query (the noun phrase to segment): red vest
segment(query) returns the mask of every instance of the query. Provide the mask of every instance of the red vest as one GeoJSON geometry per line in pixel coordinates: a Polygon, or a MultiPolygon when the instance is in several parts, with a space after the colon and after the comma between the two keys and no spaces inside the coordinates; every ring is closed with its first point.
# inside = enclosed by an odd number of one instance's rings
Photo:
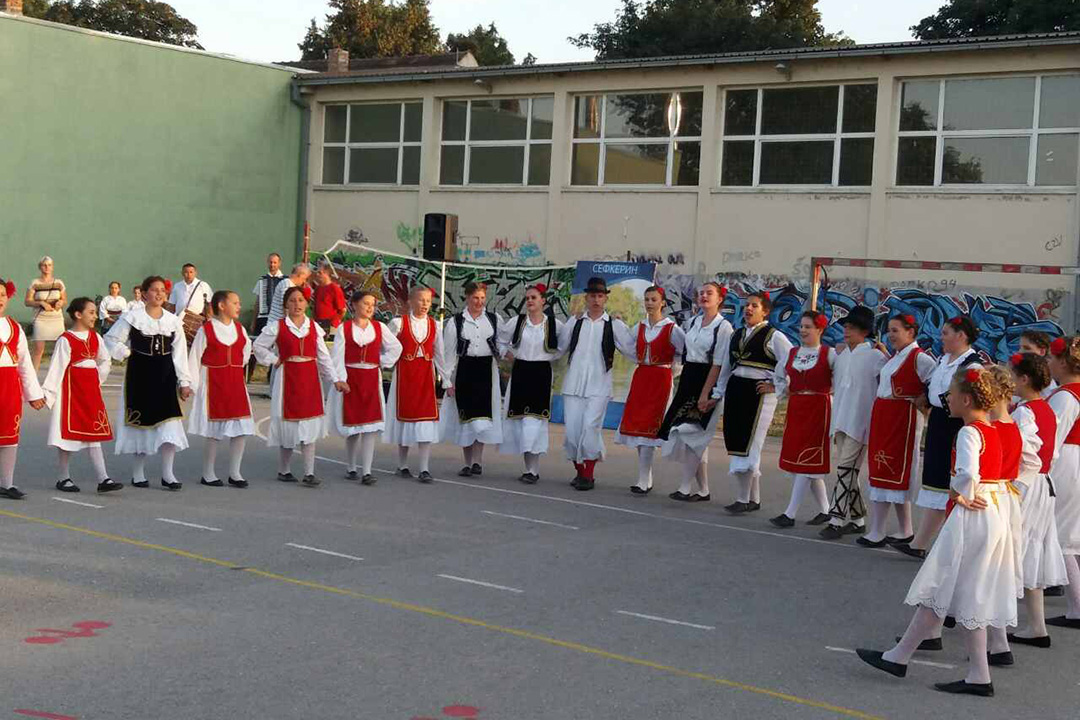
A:
{"type": "MultiPolygon", "coordinates": [[[[997,431],[992,425],[981,422],[976,422],[968,426],[977,430],[981,437],[981,449],[979,459],[979,476],[981,482],[995,483],[1001,481],[1002,461],[1002,445],[997,431]]],[[[956,453],[955,444],[952,451],[952,471],[955,475],[956,453]]]]}
{"type": "Polygon", "coordinates": [[[428,331],[425,340],[421,343],[414,338],[411,329],[410,316],[407,314],[401,318],[402,328],[398,334],[398,338],[403,347],[400,360],[411,361],[417,359],[418,349],[423,348],[423,358],[431,360],[434,355],[435,338],[437,330],[434,319],[430,315],[427,317],[428,331]]]}
{"type": "Polygon", "coordinates": [[[8,322],[12,332],[8,341],[0,345],[0,358],[5,352],[10,354],[13,365],[0,368],[0,446],[18,445],[22,413],[23,398],[21,381],[18,371],[18,343],[21,331],[19,325],[9,318],[0,318],[0,322],[8,322]]]}
{"type": "Polygon", "coordinates": [[[283,379],[282,416],[285,421],[298,421],[318,417],[323,414],[323,408],[317,361],[317,327],[309,321],[308,334],[302,338],[296,336],[288,327],[285,318],[279,322],[277,341],[279,357],[282,363],[283,379]]]}
{"type": "Polygon", "coordinates": [[[248,339],[237,324],[237,340],[231,345],[226,345],[217,338],[213,328],[212,322],[208,321],[203,324],[204,333],[206,337],[206,345],[201,358],[203,366],[210,368],[233,367],[244,367],[244,353],[248,339]]]}
{"type": "Polygon", "coordinates": [[[1023,441],[1019,428],[1016,423],[1006,423],[999,421],[993,421],[992,426],[997,430],[1002,454],[1000,473],[1000,480],[1011,481],[1018,478],[1020,471],[1020,466],[1023,447],[1023,441]]]}
{"type": "Polygon", "coordinates": [[[893,375],[891,379],[893,398],[914,398],[924,394],[926,390],[926,385],[920,378],[917,371],[917,356],[923,352],[917,345],[909,354],[907,358],[893,375]]]}
{"type": "Polygon", "coordinates": [[[201,356],[202,365],[206,368],[208,386],[207,403],[208,419],[217,422],[251,417],[251,409],[246,387],[244,355],[247,339],[241,327],[236,323],[237,338],[232,345],[226,345],[216,337],[212,322],[208,321],[203,324],[206,345],[201,356]]]}
{"type": "Polygon", "coordinates": [[[13,365],[18,366],[18,345],[21,330],[19,324],[9,318],[2,318],[1,320],[7,320],[11,328],[11,332],[8,342],[0,344],[0,357],[5,352],[9,353],[13,365]]]}
{"type": "Polygon", "coordinates": [[[1056,440],[1057,419],[1053,410],[1045,399],[1039,398],[1023,404],[1032,411],[1037,427],[1037,434],[1043,443],[1038,452],[1041,463],[1040,473],[1045,474],[1049,472],[1053,458],[1056,440]]]}
{"type": "MultiPolygon", "coordinates": [[[[1064,444],[1080,445],[1080,420],[1078,420],[1068,432],[1064,440],[1064,444]]],[[[1073,383],[1061,386],[1054,392],[1066,392],[1070,394],[1080,403],[1080,383],[1073,383]]]]}
{"type": "MultiPolygon", "coordinates": [[[[373,341],[363,346],[357,344],[353,336],[353,323],[347,324],[343,333],[345,345],[345,361],[346,365],[355,364],[378,364],[381,345],[381,323],[371,319],[371,325],[374,330],[375,336],[373,341]]],[[[432,349],[435,340],[432,336],[432,349]]]]}
{"type": "Polygon", "coordinates": [[[646,342],[646,331],[645,322],[639,323],[636,348],[638,364],[645,364],[646,352],[648,349],[649,365],[670,365],[674,362],[675,354],[675,349],[670,339],[674,328],[674,323],[669,323],[663,327],[656,337],[652,341],[646,342]]]}
{"type": "Polygon", "coordinates": [[[828,358],[828,347],[823,345],[819,348],[818,359],[815,365],[807,370],[803,371],[794,369],[794,362],[799,349],[795,347],[791,349],[786,365],[786,369],[789,382],[789,393],[793,395],[799,393],[832,394],[832,369],[829,365],[828,358]]]}

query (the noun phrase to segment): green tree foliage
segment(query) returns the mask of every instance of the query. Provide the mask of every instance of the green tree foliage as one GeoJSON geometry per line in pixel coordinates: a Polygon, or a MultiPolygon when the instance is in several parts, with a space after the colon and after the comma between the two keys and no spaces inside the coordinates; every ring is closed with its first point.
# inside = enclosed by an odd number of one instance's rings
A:
{"type": "Polygon", "coordinates": [[[304,60],[319,60],[325,58],[329,49],[337,47],[347,50],[352,58],[394,57],[439,52],[441,44],[439,34],[431,19],[428,0],[405,0],[399,3],[386,0],[328,0],[331,11],[321,29],[312,19],[304,39],[299,45],[304,60]]]}
{"type": "Polygon", "coordinates": [[[1080,0],[950,0],[934,14],[923,19],[911,29],[915,37],[924,40],[1077,30],[1080,29],[1080,0]]]}
{"type": "Polygon", "coordinates": [[[594,49],[597,60],[608,59],[733,52],[811,46],[849,45],[854,43],[841,33],[826,33],[815,0],[625,0],[614,21],[595,25],[592,31],[568,39],[577,47],[594,49]]]}
{"type": "Polygon", "coordinates": [[[24,4],[23,12],[27,16],[64,24],[142,39],[200,49],[201,45],[197,41],[197,26],[178,14],[170,4],[153,0],[59,0],[52,2],[45,0],[30,0],[24,4]]]}
{"type": "Polygon", "coordinates": [[[500,35],[494,23],[490,23],[486,29],[480,24],[467,33],[459,34],[449,33],[445,45],[448,52],[471,52],[480,66],[507,65],[515,64],[515,57],[509,48],[506,39],[500,35]]]}

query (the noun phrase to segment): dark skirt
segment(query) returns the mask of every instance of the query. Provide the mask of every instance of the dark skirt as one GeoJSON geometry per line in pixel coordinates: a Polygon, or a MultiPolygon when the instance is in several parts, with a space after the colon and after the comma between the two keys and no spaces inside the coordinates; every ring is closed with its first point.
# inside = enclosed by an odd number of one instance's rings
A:
{"type": "Polygon", "coordinates": [[[493,356],[475,357],[466,355],[459,357],[454,384],[459,420],[464,423],[472,420],[493,418],[492,397],[492,364],[494,360],[493,356]]]}
{"type": "Polygon", "coordinates": [[[507,418],[513,419],[525,417],[535,417],[550,420],[551,391],[553,378],[552,367],[550,361],[526,361],[515,359],[511,373],[507,418]]]}
{"type": "Polygon", "coordinates": [[[761,379],[744,378],[732,375],[727,382],[724,399],[723,431],[726,449],[729,455],[746,457],[749,453],[753,438],[759,421],[763,398],[757,391],[757,384],[761,379]]]}
{"type": "MultiPolygon", "coordinates": [[[[162,353],[159,347],[154,354],[144,354],[135,349],[128,358],[125,379],[125,424],[131,427],[150,429],[170,420],[183,418],[178,395],[177,377],[171,353],[162,353]]],[[[132,336],[139,331],[132,329],[132,336]]],[[[136,345],[133,341],[133,351],[136,345]]]]}
{"type": "Polygon", "coordinates": [[[703,429],[707,428],[715,408],[710,409],[703,414],[698,408],[698,401],[712,366],[708,363],[687,362],[683,366],[674,398],[666,413],[658,434],[659,439],[668,440],[671,429],[683,424],[698,424],[703,429]]]}
{"type": "Polygon", "coordinates": [[[952,458],[952,451],[957,435],[964,424],[961,419],[950,417],[947,410],[931,405],[924,450],[922,472],[922,485],[947,492],[950,486],[952,458]]]}

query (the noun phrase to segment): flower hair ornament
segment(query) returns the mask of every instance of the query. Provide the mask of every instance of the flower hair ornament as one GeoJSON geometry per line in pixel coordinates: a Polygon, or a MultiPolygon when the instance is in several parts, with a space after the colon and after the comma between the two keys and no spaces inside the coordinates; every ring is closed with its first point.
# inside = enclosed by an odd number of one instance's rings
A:
{"type": "Polygon", "coordinates": [[[666,293],[664,289],[661,287],[657,286],[655,287],[654,287],[653,291],[660,295],[661,299],[666,299],[666,293]]]}
{"type": "Polygon", "coordinates": [[[542,283],[536,283],[531,289],[535,290],[542,296],[547,295],[548,288],[546,284],[542,283]]]}
{"type": "Polygon", "coordinates": [[[762,290],[760,294],[767,302],[771,302],[771,298],[769,292],[766,290],[762,290]]]}
{"type": "Polygon", "coordinates": [[[1022,363],[1023,357],[1021,353],[1016,353],[1010,356],[1010,364],[1015,367],[1017,367],[1022,363]]]}
{"type": "Polygon", "coordinates": [[[963,321],[960,316],[956,316],[951,318],[946,322],[954,328],[959,328],[963,321]]]}
{"type": "Polygon", "coordinates": [[[1050,346],[1051,353],[1056,356],[1064,354],[1067,347],[1067,343],[1064,337],[1058,337],[1053,340],[1050,346]]]}
{"type": "Polygon", "coordinates": [[[301,290],[303,296],[304,296],[305,300],[310,301],[312,296],[312,288],[308,285],[304,285],[301,290]]]}
{"type": "Polygon", "coordinates": [[[965,379],[970,383],[975,383],[980,379],[981,375],[980,371],[977,369],[968,369],[965,374],[965,379]]]}
{"type": "Polygon", "coordinates": [[[824,330],[828,326],[829,322],[827,317],[822,313],[817,313],[814,318],[814,325],[820,330],[824,330]]]}
{"type": "Polygon", "coordinates": [[[916,326],[916,321],[913,315],[909,314],[903,314],[898,316],[906,325],[912,326],[916,326]]]}
{"type": "Polygon", "coordinates": [[[17,291],[15,283],[11,280],[7,280],[4,284],[7,296],[10,298],[14,296],[17,291]]]}

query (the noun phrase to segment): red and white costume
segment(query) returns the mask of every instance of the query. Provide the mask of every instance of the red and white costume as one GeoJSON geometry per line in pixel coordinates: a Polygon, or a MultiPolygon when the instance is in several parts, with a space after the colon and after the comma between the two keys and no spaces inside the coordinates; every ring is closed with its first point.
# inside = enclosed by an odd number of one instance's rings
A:
{"type": "Polygon", "coordinates": [[[673,364],[684,348],[685,334],[671,318],[664,317],[656,325],[650,325],[646,318],[630,329],[629,337],[636,338],[631,348],[619,346],[619,350],[637,363],[632,379],[619,428],[615,436],[615,443],[633,447],[662,447],[664,442],[658,435],[671,398],[673,386],[673,364]]]}
{"type": "Polygon", "coordinates": [[[252,354],[252,343],[245,329],[236,320],[227,325],[212,317],[197,332],[189,353],[189,371],[192,377],[192,389],[195,393],[187,429],[189,433],[218,440],[229,438],[254,435],[255,429],[245,378],[245,369],[252,354]]]}
{"type": "Polygon", "coordinates": [[[29,354],[25,334],[17,323],[9,318],[0,317],[0,447],[18,446],[24,402],[36,401],[43,398],[43,391],[38,381],[29,354]]]}
{"type": "Polygon", "coordinates": [[[921,475],[918,447],[922,434],[924,416],[915,409],[914,400],[925,395],[927,386],[937,364],[913,342],[887,360],[880,372],[877,395],[872,411],[868,442],[867,457],[871,501],[900,504],[910,501],[917,492],[921,475]]]}
{"type": "Polygon", "coordinates": [[[442,378],[444,388],[451,387],[444,363],[444,343],[438,324],[429,314],[419,319],[410,313],[405,323],[401,317],[392,319],[388,326],[392,334],[396,336],[402,347],[401,354],[394,371],[389,395],[383,441],[401,446],[412,446],[421,443],[431,443],[439,441],[439,409],[436,394],[436,372],[442,378]]]}
{"type": "Polygon", "coordinates": [[[778,399],[786,393],[789,397],[787,416],[779,462],[780,468],[794,475],[800,475],[822,480],[831,470],[829,436],[832,423],[832,383],[836,354],[833,348],[822,346],[814,348],[802,347],[792,348],[785,362],[777,364],[773,381],[778,399]]]}
{"type": "Polygon", "coordinates": [[[1015,482],[1021,471],[1025,445],[1022,432],[1015,422],[1004,422],[999,420],[991,423],[992,427],[997,431],[1002,457],[999,479],[1004,483],[1008,483],[1009,492],[996,498],[999,503],[1009,503],[1009,511],[1016,520],[1011,525],[1011,531],[1015,533],[1013,538],[1015,579],[1017,597],[1022,597],[1024,588],[1022,562],[1023,549],[1022,520],[1022,513],[1019,500],[1020,492],[1015,482]]]}
{"type": "Polygon", "coordinates": [[[1021,493],[1022,543],[1021,553],[1024,588],[1041,589],[1065,584],[1067,580],[1063,554],[1061,548],[1055,515],[1055,499],[1050,493],[1049,471],[1056,454],[1057,419],[1047,400],[1020,401],[1012,416],[1023,437],[1023,451],[1017,485],[1021,493]]]}
{"type": "Polygon", "coordinates": [[[1057,417],[1057,438],[1058,456],[1051,468],[1050,475],[1056,495],[1055,502],[1055,512],[1062,552],[1066,555],[1080,556],[1080,383],[1062,385],[1048,400],[1057,417]]]}
{"type": "Polygon", "coordinates": [[[339,333],[331,351],[335,369],[339,376],[344,376],[351,392],[342,394],[331,388],[325,400],[329,408],[328,425],[343,437],[361,434],[381,432],[385,429],[386,411],[381,368],[392,368],[401,355],[402,345],[386,325],[373,319],[362,329],[354,322],[347,323],[339,333]]]}
{"type": "Polygon", "coordinates": [[[111,371],[111,359],[102,338],[94,331],[67,331],[56,341],[48,373],[42,386],[47,404],[51,409],[48,445],[71,453],[100,445],[113,439],[113,431],[100,388],[111,371]]]}

